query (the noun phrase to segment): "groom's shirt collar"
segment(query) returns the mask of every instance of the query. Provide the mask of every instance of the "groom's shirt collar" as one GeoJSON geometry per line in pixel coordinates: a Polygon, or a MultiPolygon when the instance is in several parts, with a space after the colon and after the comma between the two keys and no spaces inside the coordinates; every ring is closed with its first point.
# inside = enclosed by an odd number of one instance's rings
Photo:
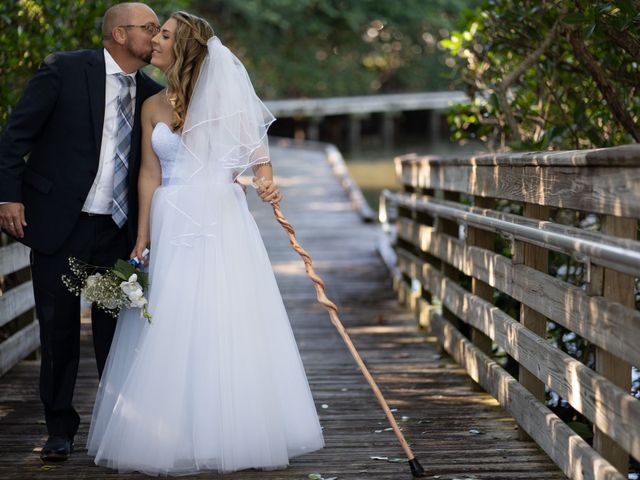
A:
{"type": "Polygon", "coordinates": [[[135,84],[135,79],[137,71],[129,74],[124,73],[124,72],[110,54],[107,49],[104,49],[104,53],[106,72],[107,75],[111,75],[119,73],[129,76],[134,80],[134,86],[135,84]]]}

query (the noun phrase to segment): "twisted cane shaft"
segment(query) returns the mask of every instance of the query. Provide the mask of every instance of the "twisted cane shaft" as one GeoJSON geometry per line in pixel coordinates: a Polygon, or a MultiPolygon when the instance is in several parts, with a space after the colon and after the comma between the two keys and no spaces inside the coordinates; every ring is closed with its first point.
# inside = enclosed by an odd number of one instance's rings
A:
{"type": "Polygon", "coordinates": [[[382,393],[367,368],[359,353],[353,344],[350,338],[338,316],[338,310],[336,305],[326,297],[324,281],[318,276],[313,267],[312,260],[310,256],[302,247],[297,240],[294,229],[284,216],[278,204],[272,204],[276,219],[283,227],[287,233],[290,243],[295,251],[303,258],[307,274],[313,281],[315,288],[318,302],[324,306],[328,311],[332,323],[338,331],[375,395],[389,422],[409,461],[413,461],[415,457],[399,427],[382,393]]]}

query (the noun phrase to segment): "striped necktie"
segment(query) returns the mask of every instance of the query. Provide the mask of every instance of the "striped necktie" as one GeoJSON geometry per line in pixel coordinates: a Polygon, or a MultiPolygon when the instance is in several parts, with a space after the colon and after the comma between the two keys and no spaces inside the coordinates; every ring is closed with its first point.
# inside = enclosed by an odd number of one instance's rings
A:
{"type": "Polygon", "coordinates": [[[131,147],[131,134],[133,126],[133,104],[130,89],[134,85],[133,77],[119,73],[116,76],[120,83],[120,89],[117,101],[117,115],[116,148],[114,162],[114,178],[112,212],[112,217],[114,221],[119,227],[123,226],[127,219],[128,213],[128,206],[127,199],[128,191],[127,187],[129,159],[131,147]]]}

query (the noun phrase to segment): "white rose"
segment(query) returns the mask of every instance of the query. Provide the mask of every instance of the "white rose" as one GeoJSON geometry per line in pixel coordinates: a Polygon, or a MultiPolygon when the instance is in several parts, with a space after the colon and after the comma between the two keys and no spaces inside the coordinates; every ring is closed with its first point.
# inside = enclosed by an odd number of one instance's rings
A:
{"type": "Polygon", "coordinates": [[[129,281],[121,282],[120,287],[123,292],[128,296],[133,292],[140,290],[142,290],[141,285],[137,281],[137,275],[133,274],[130,278],[129,281]]]}
{"type": "Polygon", "coordinates": [[[134,301],[138,300],[143,297],[143,291],[141,287],[137,288],[135,288],[131,290],[127,293],[129,300],[133,302],[134,301]]]}

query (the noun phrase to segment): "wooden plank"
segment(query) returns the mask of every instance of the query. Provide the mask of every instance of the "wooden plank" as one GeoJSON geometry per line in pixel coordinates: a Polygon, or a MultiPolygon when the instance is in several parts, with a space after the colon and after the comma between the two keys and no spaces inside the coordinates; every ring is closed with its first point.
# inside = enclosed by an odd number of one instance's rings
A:
{"type": "Polygon", "coordinates": [[[434,165],[457,166],[463,165],[482,166],[545,166],[549,167],[560,166],[578,166],[582,167],[603,166],[631,166],[640,167],[640,147],[637,143],[612,147],[593,149],[558,151],[528,152],[514,152],[451,157],[443,156],[419,156],[412,154],[397,157],[400,162],[428,163],[434,165]]]}
{"type": "Polygon", "coordinates": [[[460,318],[489,336],[538,379],[553,389],[579,411],[635,456],[640,456],[640,424],[636,420],[640,415],[640,401],[631,396],[628,389],[624,390],[572,357],[549,344],[542,338],[490,303],[468,292],[442,275],[439,271],[408,252],[399,250],[399,267],[408,275],[415,276],[423,282],[424,288],[436,295],[460,318]]]}
{"type": "Polygon", "coordinates": [[[443,91],[435,92],[397,93],[358,96],[271,100],[264,102],[275,116],[282,117],[318,116],[352,114],[375,113],[373,112],[428,110],[445,110],[457,103],[468,103],[469,99],[466,93],[461,91],[443,91]]]}
{"type": "Polygon", "coordinates": [[[571,166],[548,167],[532,166],[471,166],[459,165],[454,168],[429,162],[402,164],[400,181],[404,184],[419,188],[426,188],[461,192],[474,195],[498,198],[549,206],[567,208],[610,215],[640,218],[640,168],[620,166],[614,168],[601,166],[586,168],[571,166]]]}
{"type": "Polygon", "coordinates": [[[10,370],[11,368],[39,347],[40,343],[39,330],[39,325],[36,320],[16,333],[0,344],[0,377],[10,370]]]}
{"type": "MultiPolygon", "coordinates": [[[[495,235],[491,232],[469,226],[467,232],[467,244],[492,251],[495,249],[495,235]]],[[[471,333],[471,339],[474,345],[482,352],[486,355],[491,356],[493,344],[492,339],[481,330],[473,327],[471,333]]],[[[472,277],[472,281],[471,290],[473,294],[493,304],[494,289],[487,283],[472,277]]],[[[493,209],[495,204],[495,200],[491,198],[481,197],[474,197],[474,206],[484,209],[493,209]]]]}
{"type": "Polygon", "coordinates": [[[464,366],[471,377],[493,395],[500,403],[518,422],[569,477],[575,480],[626,480],[626,476],[622,475],[544,405],[537,401],[535,397],[497,364],[481,352],[452,325],[433,310],[427,307],[425,321],[429,326],[431,332],[438,337],[447,351],[460,365],[464,366]]]}
{"type": "Polygon", "coordinates": [[[0,275],[8,275],[30,265],[29,255],[30,249],[19,242],[14,242],[6,246],[0,247],[0,275]]]}
{"type": "MultiPolygon", "coordinates": [[[[512,260],[513,264],[523,264],[544,273],[548,273],[548,250],[544,249],[540,247],[517,241],[513,243],[521,244],[522,248],[515,248],[513,253],[512,260]]],[[[520,304],[520,323],[527,328],[542,338],[546,338],[547,326],[546,318],[529,305],[520,304]]],[[[537,376],[529,371],[521,365],[519,367],[519,382],[532,393],[539,401],[544,402],[545,396],[545,384],[539,380],[537,376]]],[[[549,217],[549,209],[548,207],[525,203],[523,209],[523,216],[544,221],[548,221],[549,217]]],[[[521,438],[526,439],[526,434],[521,430],[521,438]]]]}
{"type": "Polygon", "coordinates": [[[535,309],[551,320],[568,328],[584,338],[608,351],[617,352],[620,358],[633,365],[640,365],[640,351],[637,347],[640,343],[640,312],[631,309],[619,303],[612,302],[602,297],[590,297],[581,289],[572,285],[523,265],[512,265],[510,259],[477,247],[466,246],[460,241],[434,231],[431,227],[421,225],[402,217],[398,222],[398,236],[414,244],[421,250],[450,263],[467,275],[475,277],[500,290],[526,305],[535,309]]]}
{"type": "MultiPolygon", "coordinates": [[[[436,224],[436,229],[437,231],[454,238],[458,238],[459,234],[459,225],[454,221],[442,218],[439,218],[436,224]]],[[[461,277],[459,269],[447,262],[443,261],[441,264],[441,270],[445,276],[456,282],[459,281],[461,277]]],[[[458,328],[463,327],[459,319],[451,311],[446,308],[443,308],[442,314],[445,319],[451,322],[458,328]]],[[[460,198],[460,193],[445,191],[443,194],[443,198],[449,201],[458,202],[460,198]]]]}
{"type": "Polygon", "coordinates": [[[591,262],[634,275],[640,275],[640,241],[619,238],[573,227],[535,220],[517,215],[462,205],[433,198],[424,195],[390,194],[391,198],[403,209],[452,219],[460,223],[503,234],[510,235],[525,242],[570,255],[579,254],[590,258],[591,262]]]}
{"type": "MultiPolygon", "coordinates": [[[[631,388],[631,365],[623,361],[616,355],[617,351],[610,351],[600,348],[596,348],[596,370],[615,384],[629,392],[631,388]]],[[[633,277],[605,268],[603,279],[603,294],[605,298],[631,308],[635,308],[635,282],[633,277]]],[[[629,460],[627,452],[619,446],[601,428],[595,428],[594,433],[594,447],[621,472],[626,474],[628,472],[629,460]]],[[[602,219],[602,232],[624,238],[636,238],[638,222],[633,219],[618,218],[605,215],[602,219]]],[[[640,455],[634,455],[639,459],[640,455]]]]}
{"type": "Polygon", "coordinates": [[[0,297],[0,327],[4,325],[35,306],[32,283],[30,280],[21,284],[16,287],[2,293],[0,297]]]}

